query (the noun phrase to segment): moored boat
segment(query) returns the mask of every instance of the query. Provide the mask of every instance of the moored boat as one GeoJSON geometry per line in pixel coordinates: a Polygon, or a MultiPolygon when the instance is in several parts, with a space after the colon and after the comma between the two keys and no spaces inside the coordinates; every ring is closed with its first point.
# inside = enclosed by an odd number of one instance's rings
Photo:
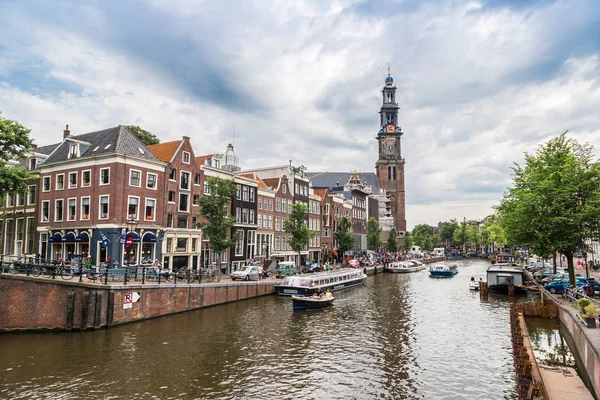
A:
{"type": "Polygon", "coordinates": [[[320,292],[324,293],[328,290],[333,291],[345,289],[349,287],[360,285],[365,281],[367,276],[362,269],[342,269],[337,271],[303,275],[286,276],[281,284],[274,285],[275,290],[281,295],[288,296],[308,296],[320,292]]]}
{"type": "Polygon", "coordinates": [[[453,265],[439,263],[431,266],[429,271],[431,277],[439,278],[448,277],[452,277],[458,273],[457,266],[453,265]]]}
{"type": "Polygon", "coordinates": [[[335,298],[332,296],[324,296],[304,296],[300,297],[296,296],[292,296],[293,310],[298,310],[319,309],[327,307],[332,305],[335,298]]]}
{"type": "Polygon", "coordinates": [[[496,264],[491,266],[487,270],[487,277],[488,291],[492,293],[509,294],[509,286],[514,285],[514,294],[527,294],[528,289],[524,284],[523,271],[519,266],[508,264],[496,264]]]}
{"type": "Polygon", "coordinates": [[[414,260],[409,260],[405,261],[400,261],[391,263],[386,270],[393,273],[407,273],[414,272],[422,270],[426,268],[421,262],[414,260]]]}
{"type": "Polygon", "coordinates": [[[469,284],[469,289],[472,290],[479,290],[480,288],[480,283],[477,281],[470,281],[469,284]]]}

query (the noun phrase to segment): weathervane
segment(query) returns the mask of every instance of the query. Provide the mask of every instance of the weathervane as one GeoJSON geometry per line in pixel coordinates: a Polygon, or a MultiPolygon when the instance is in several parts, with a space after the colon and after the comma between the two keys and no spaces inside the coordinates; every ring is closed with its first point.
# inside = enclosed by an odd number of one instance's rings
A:
{"type": "Polygon", "coordinates": [[[388,63],[387,61],[388,71],[388,76],[391,76],[390,65],[389,61],[388,63]]]}

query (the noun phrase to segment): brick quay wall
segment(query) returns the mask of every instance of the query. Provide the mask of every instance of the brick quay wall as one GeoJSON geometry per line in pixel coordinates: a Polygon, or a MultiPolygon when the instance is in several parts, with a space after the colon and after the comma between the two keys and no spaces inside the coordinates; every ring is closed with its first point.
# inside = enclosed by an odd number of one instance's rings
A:
{"type": "Polygon", "coordinates": [[[43,330],[80,330],[107,327],[232,302],[271,294],[275,292],[273,286],[277,281],[201,284],[149,284],[107,285],[0,274],[0,291],[2,298],[0,305],[0,331],[43,330]]]}

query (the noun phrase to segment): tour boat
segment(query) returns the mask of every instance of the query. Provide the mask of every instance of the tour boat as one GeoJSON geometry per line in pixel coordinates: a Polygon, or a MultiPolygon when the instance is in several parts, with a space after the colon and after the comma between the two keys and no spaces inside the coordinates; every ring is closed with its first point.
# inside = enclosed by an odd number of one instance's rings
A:
{"type": "Polygon", "coordinates": [[[391,263],[386,270],[393,273],[406,273],[419,271],[424,269],[427,267],[423,263],[413,260],[406,261],[400,261],[391,263]]]}
{"type": "Polygon", "coordinates": [[[303,275],[286,276],[282,283],[274,285],[275,290],[281,295],[288,296],[309,296],[320,291],[323,293],[328,290],[333,291],[345,289],[349,287],[360,285],[365,281],[367,276],[362,269],[343,269],[335,271],[303,275]]]}
{"type": "Polygon", "coordinates": [[[456,265],[442,264],[435,264],[431,266],[429,271],[431,276],[436,278],[443,277],[452,277],[459,272],[456,265]]]}
{"type": "Polygon", "coordinates": [[[332,305],[335,298],[332,296],[327,296],[323,295],[323,296],[314,297],[310,296],[301,296],[303,297],[292,296],[293,310],[298,310],[319,309],[327,307],[332,305]]]}

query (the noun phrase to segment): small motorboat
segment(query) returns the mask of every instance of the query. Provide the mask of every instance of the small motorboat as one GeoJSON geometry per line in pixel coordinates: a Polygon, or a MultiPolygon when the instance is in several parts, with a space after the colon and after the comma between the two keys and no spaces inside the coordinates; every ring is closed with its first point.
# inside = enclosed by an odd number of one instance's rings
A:
{"type": "Polygon", "coordinates": [[[293,310],[298,310],[319,309],[327,307],[332,305],[335,298],[332,296],[322,295],[324,296],[304,296],[302,297],[292,296],[293,310]]]}
{"type": "Polygon", "coordinates": [[[457,266],[455,265],[443,264],[435,264],[431,266],[429,271],[431,277],[438,278],[452,277],[458,273],[457,266]]]}
{"type": "Polygon", "coordinates": [[[469,289],[472,290],[478,290],[480,289],[480,285],[479,281],[475,281],[473,280],[469,282],[469,289]]]}

